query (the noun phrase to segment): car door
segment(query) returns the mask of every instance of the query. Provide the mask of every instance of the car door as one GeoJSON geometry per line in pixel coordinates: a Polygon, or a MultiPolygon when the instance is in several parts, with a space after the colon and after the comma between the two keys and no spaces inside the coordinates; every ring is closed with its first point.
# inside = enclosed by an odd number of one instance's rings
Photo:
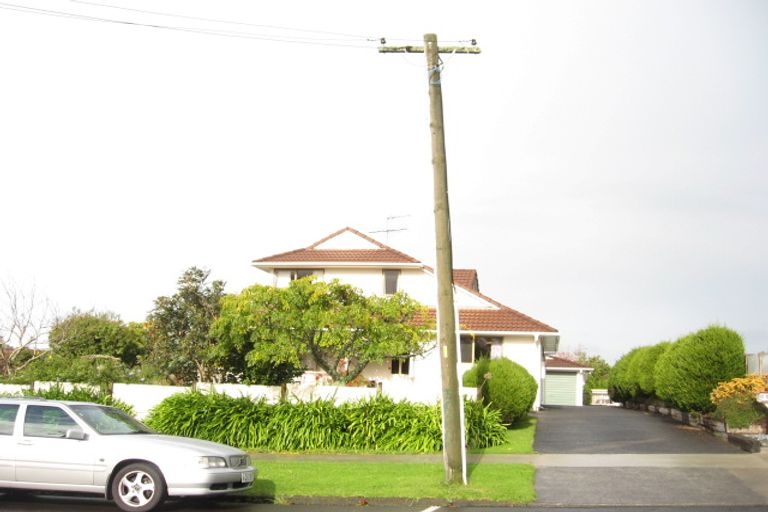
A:
{"type": "Polygon", "coordinates": [[[48,483],[52,489],[71,490],[78,490],[80,486],[93,484],[93,455],[92,443],[82,435],[83,429],[66,410],[56,405],[37,405],[27,404],[24,415],[21,436],[15,436],[18,441],[15,460],[15,480],[20,483],[48,483]]]}
{"type": "Polygon", "coordinates": [[[0,404],[0,482],[12,482],[14,479],[14,460],[15,446],[16,442],[13,435],[19,408],[19,404],[0,404]]]}

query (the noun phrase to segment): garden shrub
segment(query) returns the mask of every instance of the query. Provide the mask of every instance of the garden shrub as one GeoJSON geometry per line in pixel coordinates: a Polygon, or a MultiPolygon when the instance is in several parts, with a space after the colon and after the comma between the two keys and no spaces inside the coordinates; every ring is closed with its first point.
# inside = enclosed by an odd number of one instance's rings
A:
{"type": "Polygon", "coordinates": [[[710,393],[722,382],[738,377],[742,377],[745,373],[744,344],[739,334],[725,327],[712,326],[681,338],[669,347],[657,361],[655,377],[657,392],[660,398],[670,401],[678,408],[684,411],[712,412],[714,405],[710,400],[710,393]]]}
{"type": "Polygon", "coordinates": [[[666,351],[671,346],[671,342],[662,342],[655,345],[645,347],[634,358],[631,365],[630,375],[636,388],[636,397],[642,399],[656,397],[656,392],[655,371],[658,360],[666,351]]]}
{"type": "Polygon", "coordinates": [[[729,427],[740,428],[745,428],[762,419],[768,414],[764,406],[756,401],[757,394],[768,390],[768,376],[749,375],[743,378],[736,378],[729,381],[720,383],[710,395],[711,402],[716,406],[715,417],[727,423],[729,427]]]}
{"type": "MultiPolygon", "coordinates": [[[[383,396],[337,406],[330,400],[292,403],[285,401],[270,405],[263,400],[252,400],[246,397],[235,398],[213,393],[188,392],[174,395],[166,399],[151,411],[146,424],[159,431],[168,434],[201,438],[247,449],[260,449],[274,451],[362,451],[424,453],[442,450],[441,414],[439,405],[426,405],[394,401],[383,396]]],[[[506,430],[497,412],[486,408],[480,403],[467,401],[465,405],[467,444],[471,447],[487,447],[505,443],[506,430]]]]}
{"type": "Polygon", "coordinates": [[[507,424],[511,424],[527,416],[535,400],[538,388],[537,382],[524,367],[506,358],[498,358],[494,359],[480,358],[469,371],[464,374],[463,380],[465,384],[478,387],[480,396],[484,404],[500,412],[502,421],[507,424]]]}
{"type": "Polygon", "coordinates": [[[629,401],[637,395],[636,384],[630,381],[631,370],[634,359],[640,351],[640,348],[635,348],[620,358],[614,366],[611,372],[608,383],[608,390],[611,401],[624,403],[629,401]]]}

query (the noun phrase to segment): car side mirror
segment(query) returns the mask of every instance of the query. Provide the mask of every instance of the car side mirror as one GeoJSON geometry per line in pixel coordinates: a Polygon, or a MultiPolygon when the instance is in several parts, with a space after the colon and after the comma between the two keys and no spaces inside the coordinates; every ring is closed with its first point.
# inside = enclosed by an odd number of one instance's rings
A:
{"type": "Polygon", "coordinates": [[[66,439],[83,440],[87,439],[87,434],[80,429],[67,429],[65,437],[66,439]]]}

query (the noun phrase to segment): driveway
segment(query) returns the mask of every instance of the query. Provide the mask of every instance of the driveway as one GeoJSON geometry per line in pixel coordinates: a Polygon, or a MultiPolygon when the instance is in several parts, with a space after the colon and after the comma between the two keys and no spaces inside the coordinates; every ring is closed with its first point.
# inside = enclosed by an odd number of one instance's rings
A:
{"type": "Polygon", "coordinates": [[[537,428],[534,449],[540,453],[581,454],[694,454],[740,453],[740,449],[699,429],[679,424],[668,418],[643,412],[613,407],[566,407],[548,408],[538,413],[539,422],[537,428]]]}
{"type": "Polygon", "coordinates": [[[724,441],[700,430],[678,424],[663,417],[637,411],[608,407],[563,407],[544,410],[537,414],[539,420],[534,447],[541,455],[535,456],[537,504],[545,506],[736,506],[767,506],[768,499],[768,454],[747,454],[724,441]]]}

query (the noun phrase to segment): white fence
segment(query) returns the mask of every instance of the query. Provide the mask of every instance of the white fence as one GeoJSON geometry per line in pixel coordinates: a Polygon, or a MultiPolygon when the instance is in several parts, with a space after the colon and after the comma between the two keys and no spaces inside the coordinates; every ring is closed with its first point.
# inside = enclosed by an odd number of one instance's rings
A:
{"type": "MultiPolygon", "coordinates": [[[[189,391],[193,388],[205,392],[212,391],[234,397],[245,396],[256,400],[263,399],[269,403],[277,403],[281,397],[281,388],[277,386],[250,386],[246,385],[201,383],[188,387],[114,383],[112,390],[113,397],[133,407],[136,417],[140,419],[145,418],[151,409],[172,395],[189,391]]],[[[380,393],[397,401],[405,400],[422,403],[437,403],[441,397],[419,392],[412,388],[383,384],[381,388],[332,386],[333,385],[310,385],[301,382],[287,385],[286,398],[290,401],[332,400],[337,404],[356,401],[373,397],[380,393]]],[[[73,387],[87,387],[93,389],[99,389],[85,384],[35,382],[33,386],[0,384],[0,394],[19,394],[27,389],[44,390],[56,385],[70,391],[73,387]]],[[[476,388],[461,388],[461,395],[472,399],[476,398],[476,388]]]]}
{"type": "Polygon", "coordinates": [[[768,374],[768,352],[762,352],[755,354],[747,354],[746,359],[747,373],[750,374],[764,375],[768,374]]]}

